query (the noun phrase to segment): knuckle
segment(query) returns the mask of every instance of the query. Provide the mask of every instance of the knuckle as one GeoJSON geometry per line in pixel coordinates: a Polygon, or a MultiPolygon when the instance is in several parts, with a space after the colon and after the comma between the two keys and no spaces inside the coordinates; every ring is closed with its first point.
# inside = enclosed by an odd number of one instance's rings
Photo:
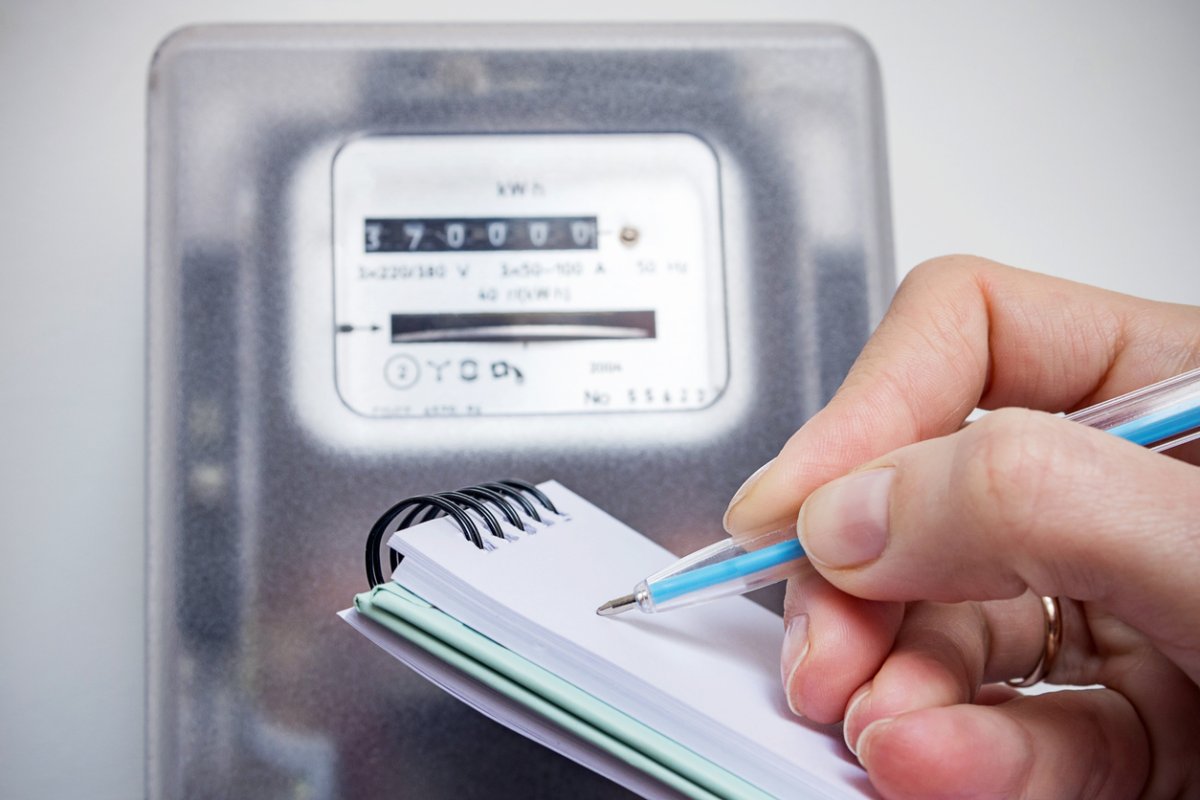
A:
{"type": "Polygon", "coordinates": [[[897,294],[927,285],[943,285],[948,279],[957,280],[972,280],[999,267],[997,263],[978,256],[958,254],[934,257],[918,264],[906,275],[898,289],[897,294]]]}
{"type": "Polygon", "coordinates": [[[951,498],[957,498],[967,522],[978,529],[1003,529],[1008,536],[1023,537],[1036,533],[1049,506],[1064,487],[1064,465],[1058,456],[1051,420],[1047,415],[1021,409],[1003,409],[991,413],[968,428],[958,452],[954,479],[960,484],[951,493],[951,498]]]}

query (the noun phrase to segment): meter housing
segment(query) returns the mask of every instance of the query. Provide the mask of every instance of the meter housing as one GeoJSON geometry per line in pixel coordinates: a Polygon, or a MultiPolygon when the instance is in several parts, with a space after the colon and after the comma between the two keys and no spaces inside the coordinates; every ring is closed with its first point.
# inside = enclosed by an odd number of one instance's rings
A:
{"type": "MultiPolygon", "coordinates": [[[[679,554],[717,540],[728,497],[834,392],[884,309],[893,281],[880,78],[872,51],[860,37],[842,28],[773,23],[769,25],[513,25],[203,26],[181,30],[160,45],[148,81],[148,484],[147,797],[528,797],[620,797],[625,791],[458,704],[366,643],[335,616],[365,584],[361,550],[371,524],[398,499],[505,478],[556,479],[679,554]]],[[[611,757],[580,742],[580,759],[603,775],[626,769],[611,757]]],[[[675,795],[644,776],[637,791],[652,798],[675,795]]]]}

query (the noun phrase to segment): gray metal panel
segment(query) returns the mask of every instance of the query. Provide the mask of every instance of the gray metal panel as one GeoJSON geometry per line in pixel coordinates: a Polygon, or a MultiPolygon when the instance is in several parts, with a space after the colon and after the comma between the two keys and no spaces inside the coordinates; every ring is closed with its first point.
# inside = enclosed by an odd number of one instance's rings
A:
{"type": "Polygon", "coordinates": [[[719,538],[723,505],[736,486],[830,396],[883,310],[893,276],[879,76],[865,42],[841,28],[794,26],[484,26],[218,27],[187,29],[166,40],[151,69],[149,87],[148,786],[152,797],[616,797],[623,790],[487,721],[400,667],[334,617],[364,585],[361,542],[376,516],[399,497],[501,477],[556,478],[678,552],[719,538]],[[731,369],[729,390],[712,408],[696,412],[531,418],[367,420],[340,404],[333,387],[329,163],[342,142],[370,133],[688,131],[710,143],[720,163],[731,369]]]}

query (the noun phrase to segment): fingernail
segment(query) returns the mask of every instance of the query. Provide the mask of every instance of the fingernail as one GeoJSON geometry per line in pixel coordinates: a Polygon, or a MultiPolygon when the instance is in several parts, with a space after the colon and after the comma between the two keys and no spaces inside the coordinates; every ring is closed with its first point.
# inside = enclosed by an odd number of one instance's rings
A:
{"type": "Polygon", "coordinates": [[[809,558],[821,565],[836,568],[844,568],[859,565],[875,559],[883,552],[888,536],[889,500],[895,469],[889,466],[851,474],[825,485],[811,495],[801,509],[799,529],[800,540],[809,558]]]}
{"type": "Polygon", "coordinates": [[[809,649],[809,640],[808,636],[809,618],[807,614],[798,614],[790,619],[786,625],[781,655],[781,677],[789,708],[799,716],[803,715],[793,702],[791,687],[792,680],[798,668],[803,661],[809,649]]]}
{"type": "Polygon", "coordinates": [[[843,725],[843,737],[847,747],[857,758],[858,753],[857,746],[857,742],[861,740],[861,732],[856,736],[852,738],[852,718],[856,710],[868,696],[870,692],[869,685],[859,690],[857,694],[851,699],[844,716],[843,725]]]}
{"type": "Polygon", "coordinates": [[[873,739],[877,737],[879,733],[885,727],[895,721],[895,717],[888,717],[874,721],[867,726],[858,737],[858,751],[856,755],[861,765],[869,769],[870,752],[873,739]]]}
{"type": "Polygon", "coordinates": [[[756,470],[746,479],[734,494],[723,517],[723,524],[726,530],[730,532],[729,522],[735,507],[749,492],[753,486],[771,465],[775,459],[771,459],[756,470]]]}

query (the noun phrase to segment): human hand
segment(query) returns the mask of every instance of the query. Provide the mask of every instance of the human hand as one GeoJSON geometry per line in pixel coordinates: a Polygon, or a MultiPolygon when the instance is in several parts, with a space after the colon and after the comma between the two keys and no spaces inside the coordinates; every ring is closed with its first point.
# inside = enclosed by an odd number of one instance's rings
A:
{"type": "Polygon", "coordinates": [[[1175,797],[1200,791],[1200,469],[1046,413],[1083,407],[1200,365],[1200,309],[1140,300],[967,257],[950,257],[920,266],[903,283],[889,311],[838,392],[735,497],[725,519],[729,533],[740,537],[797,522],[810,562],[788,586],[781,671],[793,710],[821,723],[845,719],[845,738],[885,797],[991,796],[1008,797],[1175,797]],[[1041,595],[1061,598],[1065,639],[1047,681],[1105,687],[1025,697],[997,682],[1030,674],[1045,648],[1041,595]],[[1040,409],[1000,411],[961,428],[974,407],[1040,409]]]}

